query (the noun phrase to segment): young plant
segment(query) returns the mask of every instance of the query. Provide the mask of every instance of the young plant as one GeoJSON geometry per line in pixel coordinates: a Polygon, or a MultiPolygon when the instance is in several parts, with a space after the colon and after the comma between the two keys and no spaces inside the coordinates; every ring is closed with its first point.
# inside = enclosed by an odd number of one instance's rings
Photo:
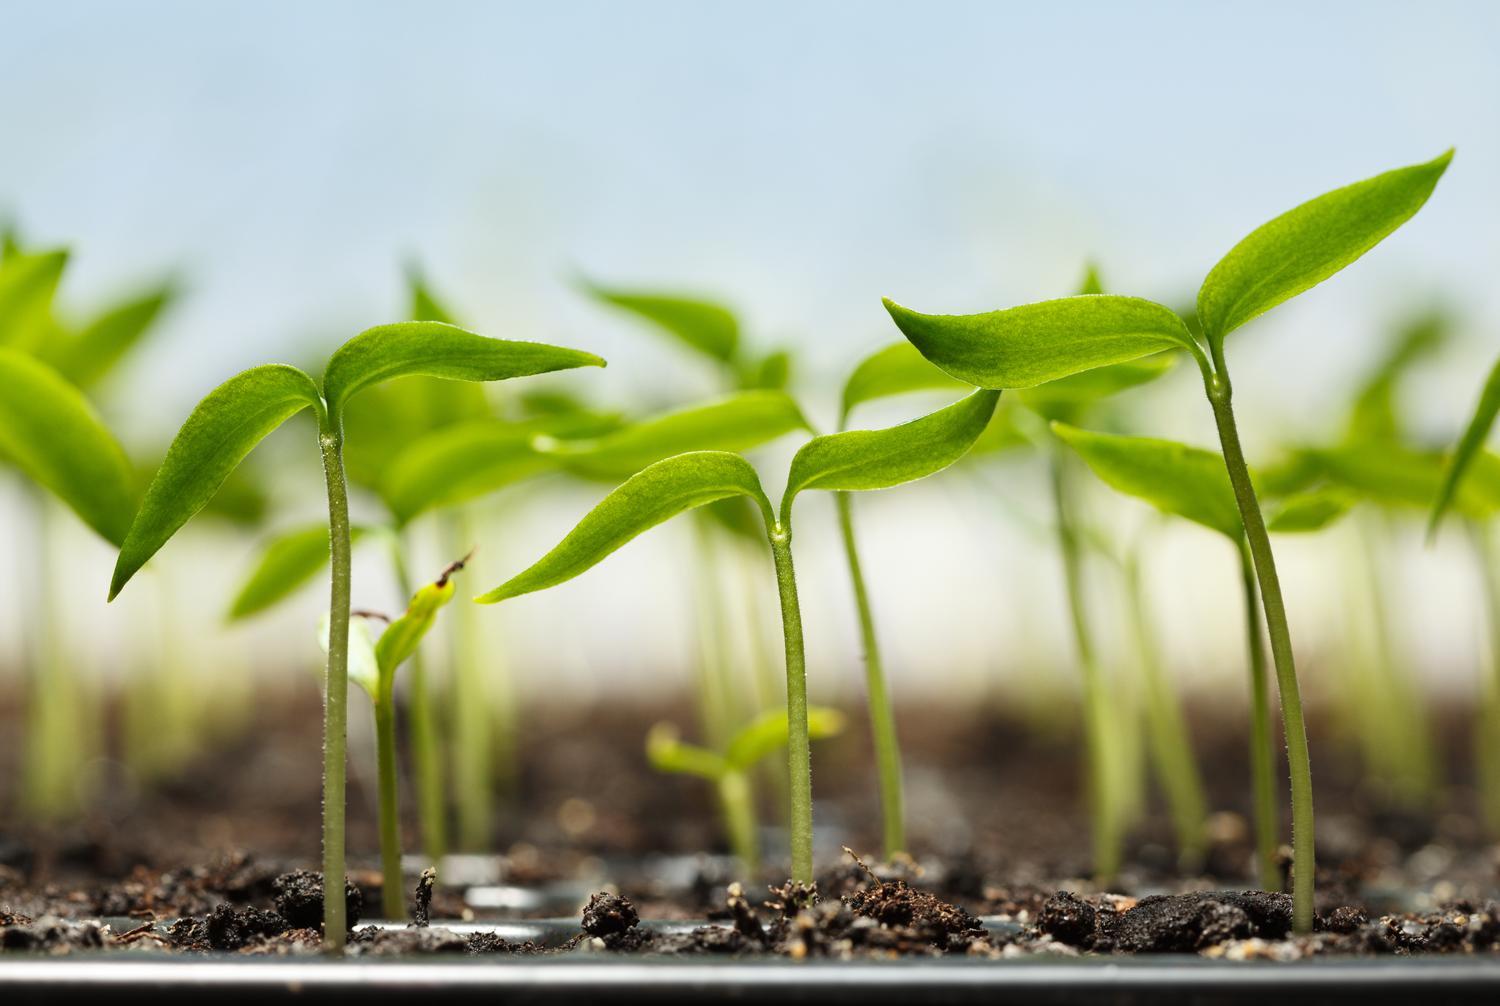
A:
{"type": "MultiPolygon", "coordinates": [[[[378,823],[382,869],[382,908],[384,919],[393,920],[405,918],[399,812],[396,736],[395,676],[400,666],[413,657],[422,638],[428,633],[440,609],[451,600],[454,592],[452,577],[464,568],[467,558],[450,563],[435,581],[413,594],[404,613],[389,624],[373,644],[365,627],[364,619],[386,620],[384,616],[355,611],[349,634],[349,678],[362,688],[372,701],[377,741],[378,823]]],[[[320,638],[326,652],[329,645],[329,624],[325,624],[320,638]]]]}
{"type": "MultiPolygon", "coordinates": [[[[785,710],[767,710],[736,731],[722,752],[681,741],[677,726],[667,722],[657,723],[646,736],[646,754],[652,766],[662,772],[697,776],[713,783],[721,807],[737,810],[754,807],[750,797],[750,772],[776,750],[786,747],[788,740],[788,718],[785,710]]],[[[761,867],[758,828],[753,815],[735,812],[725,818],[726,838],[747,879],[759,876],[761,867]]],[[[811,706],[808,710],[809,740],[818,740],[837,736],[844,728],[844,716],[835,709],[811,706]]]]}
{"type": "MultiPolygon", "coordinates": [[[[309,409],[315,413],[328,502],[331,564],[329,649],[325,682],[323,867],[326,889],[337,891],[345,876],[344,822],[351,530],[343,455],[345,406],[360,392],[401,376],[422,375],[458,381],[494,381],[604,363],[589,353],[540,344],[489,339],[443,323],[413,322],[374,327],[346,342],[330,357],[321,386],[298,368],[278,364],[252,368],[226,381],[200,402],[179,431],[124,538],[109,592],[112,600],[140,568],[204,505],[258,442],[292,416],[309,409]]],[[[341,950],[346,940],[344,898],[324,898],[324,941],[329,950],[341,950]]]]}
{"type": "Polygon", "coordinates": [[[1371,249],[1422,208],[1451,160],[1452,150],[1429,162],[1395,170],[1322,195],[1268,222],[1243,239],[1209,272],[1198,293],[1199,338],[1173,310],[1141,298],[1088,294],[976,315],[922,315],[887,299],[886,307],[899,328],[925,357],[953,376],[982,388],[1024,389],[1078,373],[1170,350],[1186,350],[1199,367],[1255,568],[1269,634],[1283,712],[1291,780],[1294,861],[1293,866],[1294,929],[1309,932],[1313,922],[1314,848],[1310,759],[1285,605],[1265,524],[1240,443],[1223,343],[1228,333],[1330,277],[1371,249]]]}
{"type": "Polygon", "coordinates": [[[940,471],[962,456],[985,429],[1000,393],[983,390],[929,416],[892,428],[870,431],[850,431],[812,438],[793,457],[779,509],[773,508],[751,464],[738,454],[714,450],[687,453],[655,463],[625,481],[580,521],[558,546],[526,570],[476,600],[493,603],[560,584],[580,574],[641,533],[681,513],[725,499],[747,498],[758,507],[770,547],[780,599],[785,650],[789,811],[792,878],[801,883],[813,882],[811,776],[803,632],[792,553],[792,507],[797,495],[806,490],[874,490],[899,485],[940,471]]]}

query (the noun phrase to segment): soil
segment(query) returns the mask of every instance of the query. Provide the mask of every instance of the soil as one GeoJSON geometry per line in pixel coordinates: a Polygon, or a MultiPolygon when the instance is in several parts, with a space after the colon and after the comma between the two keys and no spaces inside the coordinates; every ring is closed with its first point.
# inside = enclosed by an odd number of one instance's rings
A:
{"type": "MultiPolygon", "coordinates": [[[[695,780],[653,774],[640,754],[644,732],[664,711],[616,705],[530,714],[522,751],[535,752],[494,823],[503,882],[552,895],[529,910],[482,909],[467,904],[465,887],[428,874],[412,880],[410,927],[377,927],[361,922],[361,907],[380,904],[372,799],[355,780],[349,805],[352,874],[345,893],[354,955],[660,954],[806,958],[1164,954],[1280,960],[1329,955],[1500,954],[1500,850],[1477,829],[1469,788],[1455,784],[1420,813],[1383,805],[1324,731],[1317,737],[1320,877],[1317,932],[1292,938],[1286,895],[1245,890],[1251,866],[1242,733],[1200,711],[1193,717],[1216,814],[1209,862],[1185,875],[1173,859],[1168,824],[1156,801],[1132,833],[1128,867],[1106,892],[1088,883],[1088,825],[1080,811],[1074,738],[1040,741],[1026,726],[992,715],[908,714],[902,719],[915,858],[885,864],[820,845],[819,858],[829,865],[812,889],[778,881],[773,868],[751,882],[726,865],[707,787],[695,780]],[[445,928],[442,924],[570,914],[577,928],[537,941],[445,928]],[[662,927],[642,920],[699,919],[701,926],[662,927]]],[[[285,955],[317,952],[324,886],[316,871],[319,797],[316,704],[266,710],[254,729],[225,749],[202,756],[178,779],[148,789],[120,776],[87,822],[42,832],[0,822],[0,950],[48,953],[150,951],[180,955],[285,955]]],[[[878,817],[864,738],[855,734],[816,751],[819,826],[863,849],[875,848],[878,817]]],[[[1465,730],[1446,730],[1454,779],[1467,763],[1465,730]]],[[[771,785],[761,785],[772,824],[771,785]]]]}

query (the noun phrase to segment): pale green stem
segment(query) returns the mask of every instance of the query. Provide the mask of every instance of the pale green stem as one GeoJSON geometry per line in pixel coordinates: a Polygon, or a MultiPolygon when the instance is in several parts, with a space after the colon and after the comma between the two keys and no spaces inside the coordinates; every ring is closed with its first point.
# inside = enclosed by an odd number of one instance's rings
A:
{"type": "MultiPolygon", "coordinates": [[[[420,645],[409,659],[407,673],[410,684],[411,745],[420,821],[425,855],[434,866],[446,855],[448,842],[442,755],[438,740],[435,703],[432,698],[427,666],[420,645]]],[[[409,602],[415,591],[402,551],[405,542],[393,538],[391,545],[392,564],[403,604],[409,602]]]]}
{"type": "Polygon", "coordinates": [[[772,526],[769,534],[780,600],[785,644],[786,681],[787,685],[789,823],[791,850],[792,880],[805,884],[813,884],[811,767],[808,725],[804,641],[791,546],[790,524],[783,521],[772,526]]]}
{"type": "Polygon", "coordinates": [[[854,534],[850,493],[838,491],[835,495],[842,535],[859,621],[865,660],[868,711],[876,759],[882,808],[885,857],[890,860],[905,850],[905,841],[901,758],[893,706],[889,695],[871,607],[854,534]]]}
{"type": "Polygon", "coordinates": [[[1149,743],[1174,824],[1180,861],[1184,868],[1193,872],[1202,867],[1206,852],[1207,801],[1182,709],[1165,674],[1164,664],[1148,611],[1138,555],[1133,550],[1126,561],[1125,570],[1133,631],[1141,664],[1149,729],[1149,743]]]}
{"type": "Polygon", "coordinates": [[[732,852],[740,862],[747,882],[753,882],[760,874],[760,862],[758,832],[754,809],[753,794],[747,773],[730,769],[720,778],[717,785],[719,800],[725,821],[727,835],[732,852]]]}
{"type": "Polygon", "coordinates": [[[1226,467],[1232,484],[1256,572],[1277,678],[1289,766],[1292,812],[1293,868],[1293,929],[1299,933],[1311,932],[1314,918],[1315,851],[1313,798],[1309,748],[1290,632],[1283,597],[1266,526],[1242,450],[1231,403],[1232,390],[1220,343],[1213,345],[1215,372],[1205,374],[1205,389],[1214,414],[1226,467]]]}
{"type": "Polygon", "coordinates": [[[386,920],[403,920],[406,914],[403,887],[397,782],[397,762],[395,708],[393,682],[382,681],[374,701],[377,750],[379,828],[382,869],[382,913],[386,920]]]}
{"type": "MultiPolygon", "coordinates": [[[[456,605],[450,624],[451,659],[453,672],[450,684],[451,721],[454,737],[452,770],[458,821],[458,841],[463,852],[485,851],[490,845],[494,806],[493,742],[485,667],[481,663],[477,624],[470,604],[456,605]]],[[[464,556],[474,544],[467,519],[458,513],[447,522],[446,547],[453,557],[464,556]]]]}
{"type": "Polygon", "coordinates": [[[347,940],[345,890],[345,834],[348,660],[348,640],[351,597],[351,539],[346,481],[342,456],[342,432],[338,415],[323,418],[319,438],[327,491],[331,548],[330,623],[325,682],[323,817],[324,946],[329,952],[341,953],[347,940]]]}
{"type": "Polygon", "coordinates": [[[1258,882],[1265,891],[1280,891],[1282,886],[1280,871],[1276,860],[1280,827],[1275,782],[1275,760],[1269,699],[1269,687],[1255,567],[1247,546],[1242,540],[1238,545],[1246,631],[1251,713],[1250,753],[1253,814],[1258,882]]]}
{"type": "Polygon", "coordinates": [[[1080,666],[1084,717],[1084,734],[1087,756],[1089,805],[1095,881],[1102,885],[1112,882],[1119,869],[1122,855],[1122,837],[1116,801],[1119,794],[1111,792],[1110,706],[1087,624],[1082,582],[1082,559],[1080,542],[1069,511],[1064,460],[1055,444],[1049,459],[1056,529],[1061,553],[1072,628],[1080,666]]]}
{"type": "Polygon", "coordinates": [[[698,555],[695,566],[699,572],[697,579],[697,605],[699,629],[699,667],[698,682],[700,711],[706,740],[713,750],[724,750],[739,721],[734,715],[727,649],[727,631],[721,587],[718,577],[718,552],[709,518],[705,511],[699,511],[694,522],[698,555]]]}
{"type": "Polygon", "coordinates": [[[1483,584],[1486,620],[1489,636],[1491,682],[1481,689],[1481,711],[1476,727],[1475,755],[1477,760],[1476,775],[1482,814],[1491,833],[1500,835],[1500,571],[1496,567],[1491,530],[1486,524],[1472,523],[1471,527],[1483,584]]]}

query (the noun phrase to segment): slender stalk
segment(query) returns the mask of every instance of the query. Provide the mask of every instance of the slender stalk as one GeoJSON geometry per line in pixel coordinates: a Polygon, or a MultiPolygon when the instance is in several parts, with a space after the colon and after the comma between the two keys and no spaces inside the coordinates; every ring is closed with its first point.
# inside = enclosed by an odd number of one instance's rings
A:
{"type": "Polygon", "coordinates": [[[1051,484],[1057,534],[1062,558],[1072,627],[1080,666],[1084,712],[1084,734],[1089,768],[1087,786],[1089,797],[1095,881],[1101,884],[1110,882],[1118,872],[1122,856],[1122,833],[1112,781],[1109,708],[1101,671],[1097,663],[1084,607],[1081,546],[1069,507],[1064,459],[1055,448],[1050,455],[1051,484]]]}
{"type": "Polygon", "coordinates": [[[374,703],[377,749],[379,826],[382,869],[382,913],[386,920],[400,920],[405,918],[397,780],[395,705],[392,682],[382,681],[374,703]]]}
{"type": "Polygon", "coordinates": [[[341,953],[347,940],[345,890],[345,841],[348,656],[348,639],[351,596],[351,538],[346,480],[342,455],[342,432],[338,416],[322,416],[319,439],[327,489],[331,549],[330,626],[325,680],[323,817],[324,947],[330,953],[341,953]]]}
{"type": "Polygon", "coordinates": [[[1125,569],[1132,626],[1141,665],[1145,693],[1149,745],[1173,820],[1181,865],[1192,872],[1200,868],[1205,860],[1207,839],[1205,825],[1208,814],[1207,801],[1182,710],[1165,675],[1161,654],[1147,609],[1138,553],[1133,550],[1127,558],[1125,569]]]}
{"type": "Polygon", "coordinates": [[[1241,540],[1238,547],[1244,604],[1251,700],[1250,754],[1254,826],[1258,880],[1263,890],[1280,891],[1282,884],[1276,858],[1280,827],[1274,778],[1275,766],[1268,684],[1256,573],[1252,557],[1246,544],[1241,540]]]}
{"type": "Polygon", "coordinates": [[[1493,537],[1488,526],[1477,522],[1471,524],[1474,545],[1482,578],[1489,639],[1491,681],[1481,688],[1480,713],[1476,727],[1475,758],[1481,813],[1491,834],[1500,834],[1500,573],[1494,561],[1493,537]]]}
{"type": "Polygon", "coordinates": [[[780,599],[785,647],[786,681],[787,686],[789,825],[791,848],[792,880],[809,885],[813,883],[811,767],[808,725],[804,641],[791,546],[791,526],[783,521],[773,525],[769,535],[780,599]]]}
{"type": "MultiPolygon", "coordinates": [[[[450,622],[452,677],[450,681],[451,728],[454,732],[452,775],[457,809],[458,841],[462,851],[475,852],[486,850],[490,843],[494,809],[493,736],[491,730],[488,681],[479,657],[478,630],[471,604],[457,605],[450,622]]],[[[468,522],[460,513],[447,522],[447,550],[454,556],[464,555],[474,544],[468,522]]]]}
{"type": "MultiPolygon", "coordinates": [[[[434,866],[447,854],[448,840],[442,755],[438,740],[437,714],[420,645],[409,659],[408,679],[410,683],[409,708],[413,767],[416,783],[418,809],[425,855],[434,866]]],[[[391,552],[393,569],[404,604],[416,593],[402,553],[403,544],[399,539],[392,541],[391,552]]]]}
{"type": "Polygon", "coordinates": [[[1293,926],[1297,933],[1311,932],[1314,919],[1315,864],[1313,798],[1309,749],[1290,633],[1282,593],[1266,526],[1244,457],[1231,404],[1232,390],[1220,343],[1212,344],[1215,372],[1205,374],[1206,391],[1215,419],[1228,474],[1232,484],[1258,581],[1277,679],[1289,765],[1292,812],[1293,864],[1292,868],[1293,926]]]}
{"type": "Polygon", "coordinates": [[[747,881],[752,881],[760,875],[758,829],[750,780],[746,773],[730,769],[718,782],[718,794],[726,826],[726,830],[731,850],[742,866],[747,881]]]}
{"type": "Polygon", "coordinates": [[[694,515],[698,554],[697,605],[699,628],[699,671],[698,680],[700,712],[705,737],[712,749],[723,750],[738,723],[733,711],[733,693],[726,642],[728,633],[724,611],[725,607],[717,571],[719,555],[709,517],[701,511],[694,515]]]}
{"type": "Polygon", "coordinates": [[[893,706],[889,695],[873,617],[854,534],[850,493],[838,491],[835,495],[842,536],[857,609],[864,652],[868,710],[876,758],[881,798],[885,857],[889,860],[905,850],[905,840],[901,758],[893,706]]]}

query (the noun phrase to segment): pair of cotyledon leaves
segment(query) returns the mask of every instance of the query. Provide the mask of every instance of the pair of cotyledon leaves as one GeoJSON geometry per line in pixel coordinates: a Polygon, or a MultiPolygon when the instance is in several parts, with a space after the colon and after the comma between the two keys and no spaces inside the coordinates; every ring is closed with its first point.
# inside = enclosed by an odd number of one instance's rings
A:
{"type": "Polygon", "coordinates": [[[602,366],[604,361],[590,353],[543,344],[490,339],[441,322],[407,322],[371,328],[343,344],[329,360],[321,387],[303,371],[286,365],[258,366],[229,379],[203,399],[183,424],[150,486],[122,544],[110,590],[112,599],[141,566],[185,523],[207,503],[227,477],[260,440],[286,420],[307,408],[316,412],[324,435],[339,436],[344,405],[362,390],[396,378],[418,375],[464,381],[494,381],[586,366],[602,366]]]}
{"type": "MultiPolygon", "coordinates": [[[[348,674],[350,678],[376,702],[389,701],[397,670],[415,651],[434,623],[438,613],[453,597],[455,591],[453,575],[462,564],[456,563],[437,580],[422,587],[412,597],[405,612],[387,625],[378,638],[372,641],[366,626],[367,619],[357,616],[350,619],[348,674]]],[[[328,626],[326,618],[320,630],[320,641],[326,652],[328,645],[328,626]]]]}
{"type": "MultiPolygon", "coordinates": [[[[648,760],[658,771],[691,775],[718,782],[732,773],[745,773],[775,751],[786,746],[789,732],[789,720],[784,709],[764,711],[733,734],[723,753],[682,741],[675,725],[665,722],[656,724],[647,734],[646,747],[648,760]]],[[[842,733],[846,723],[844,715],[836,709],[813,706],[806,711],[809,740],[826,739],[842,733]]]]}

